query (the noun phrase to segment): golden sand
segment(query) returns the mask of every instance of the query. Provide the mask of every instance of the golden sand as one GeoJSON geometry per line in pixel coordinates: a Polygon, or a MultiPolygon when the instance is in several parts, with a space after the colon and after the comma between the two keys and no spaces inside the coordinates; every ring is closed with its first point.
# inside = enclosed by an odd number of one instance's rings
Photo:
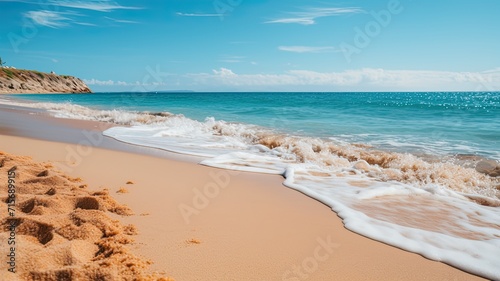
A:
{"type": "MultiPolygon", "coordinates": [[[[108,211],[100,211],[104,216],[121,220],[120,236],[137,241],[122,245],[123,249],[154,262],[149,268],[179,280],[304,280],[292,271],[298,268],[312,280],[485,280],[439,262],[428,260],[417,254],[404,251],[364,237],[345,229],[342,222],[330,208],[302,194],[283,186],[283,179],[279,176],[248,173],[235,173],[180,161],[97,148],[93,148],[92,153],[66,173],[73,178],[82,177],[86,182],[67,183],[81,190],[87,190],[82,185],[88,184],[88,189],[95,192],[106,186],[119,202],[127,204],[137,215],[120,216],[108,211]],[[190,216],[188,224],[178,209],[181,204],[189,204],[194,208],[193,199],[207,184],[215,182],[212,175],[227,175],[228,185],[221,189],[219,196],[210,199],[208,205],[199,208],[199,213],[190,216]],[[320,260],[315,271],[307,271],[307,263],[320,245],[319,240],[332,242],[333,249],[325,253],[329,258],[320,260]],[[130,193],[116,194],[117,190],[130,180],[134,181],[135,185],[126,185],[130,193]],[[200,244],[186,242],[190,240],[199,241],[200,244]],[[136,228],[125,226],[133,224],[136,228]]],[[[18,154],[27,154],[39,161],[53,161],[55,168],[65,163],[67,149],[77,149],[76,145],[0,135],[1,149],[18,154]]],[[[64,243],[57,249],[54,240],[38,248],[54,247],[54,255],[63,255],[64,243]]],[[[95,255],[93,250],[88,252],[72,250],[73,255],[85,257],[95,255]]],[[[4,184],[5,174],[8,168],[0,168],[0,185],[4,184]]],[[[49,171],[50,177],[53,168],[44,167],[35,172],[49,171]]],[[[128,277],[101,280],[132,280],[128,277]]],[[[5,246],[0,244],[0,255],[4,255],[5,246]]],[[[0,268],[0,280],[4,275],[6,268],[0,268]]],[[[0,209],[0,220],[4,214],[5,209],[0,209]]],[[[93,196],[90,191],[81,197],[93,196]]],[[[75,243],[72,249],[83,246],[75,243]]],[[[89,261],[90,266],[97,261],[89,261]]],[[[74,214],[81,215],[83,210],[74,214]]],[[[0,242],[5,238],[0,236],[0,242]]]]}
{"type": "Polygon", "coordinates": [[[0,248],[1,256],[6,257],[10,252],[15,252],[15,274],[7,270],[12,266],[5,262],[1,263],[2,280],[79,280],[83,281],[100,280],[168,280],[155,274],[148,274],[146,270],[151,262],[134,255],[128,249],[138,231],[134,225],[124,225],[110,217],[110,212],[124,217],[133,213],[128,207],[115,202],[107,190],[90,192],[80,178],[73,178],[53,169],[51,163],[36,163],[28,157],[16,156],[0,152],[0,176],[1,220],[0,241],[6,241],[11,236],[9,227],[15,226],[14,251],[4,245],[0,248]],[[15,204],[8,195],[8,190],[15,191],[15,204]],[[13,185],[8,189],[8,180],[9,170],[13,185]],[[9,201],[11,206],[8,210],[9,201]]]}

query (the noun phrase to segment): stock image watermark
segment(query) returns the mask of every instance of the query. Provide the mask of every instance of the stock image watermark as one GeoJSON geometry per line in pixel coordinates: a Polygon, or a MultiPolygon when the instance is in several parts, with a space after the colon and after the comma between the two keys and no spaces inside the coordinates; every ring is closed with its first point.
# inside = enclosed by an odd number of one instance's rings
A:
{"type": "Polygon", "coordinates": [[[487,91],[491,92],[498,91],[498,89],[494,84],[495,81],[494,76],[500,77],[500,69],[494,69],[496,70],[489,71],[485,73],[480,74],[479,78],[478,79],[477,85],[474,90],[477,91],[487,91]]]}
{"type": "Polygon", "coordinates": [[[15,53],[19,53],[20,51],[20,46],[27,43],[32,39],[39,33],[38,29],[32,20],[30,20],[25,18],[24,17],[23,22],[21,29],[18,33],[12,32],[11,32],[7,34],[7,38],[10,42],[11,46],[15,53]]]}
{"type": "Polygon", "coordinates": [[[16,273],[16,227],[17,227],[15,218],[13,219],[16,215],[16,166],[15,166],[8,170],[7,179],[8,192],[7,205],[7,217],[13,218],[9,220],[8,231],[7,247],[8,249],[7,259],[6,263],[8,264],[7,272],[16,273]]]}
{"type": "MultiPolygon", "coordinates": [[[[136,86],[131,90],[134,92],[150,92],[156,90],[159,85],[164,85],[165,79],[163,78],[166,78],[170,76],[170,74],[165,72],[160,71],[160,65],[156,65],[154,70],[151,66],[147,66],[145,69],[147,73],[143,78],[140,84],[136,86]]],[[[133,102],[131,101],[130,101],[131,104],[133,102]]],[[[136,100],[132,101],[136,102],[136,100]]]]}
{"type": "Polygon", "coordinates": [[[39,30],[36,21],[44,22],[44,15],[53,13],[59,11],[59,6],[55,5],[40,0],[34,4],[39,4],[40,11],[34,12],[33,11],[28,13],[23,16],[23,21],[19,31],[17,32],[10,32],[7,34],[7,38],[11,46],[15,53],[20,52],[20,47],[23,45],[29,43],[33,39],[39,34],[39,30]]]}
{"type": "Polygon", "coordinates": [[[82,134],[85,138],[77,143],[76,145],[65,145],[66,154],[63,163],[55,162],[54,165],[55,167],[64,172],[72,172],[74,168],[80,165],[83,161],[85,157],[89,156],[92,152],[94,147],[98,147],[104,140],[104,136],[102,132],[105,128],[103,127],[104,123],[100,123],[98,130],[83,130],[82,134]]]}
{"type": "Polygon", "coordinates": [[[222,190],[226,189],[229,185],[231,181],[231,177],[236,175],[240,173],[239,171],[231,170],[219,170],[208,172],[211,180],[202,187],[200,188],[193,188],[193,195],[192,199],[190,203],[182,203],[178,205],[178,209],[186,224],[190,224],[192,216],[199,215],[201,211],[208,207],[212,200],[216,198],[220,194],[222,190]]]}
{"type": "Polygon", "coordinates": [[[213,6],[215,11],[219,16],[220,20],[223,21],[225,16],[229,13],[233,12],[235,8],[242,4],[243,0],[216,0],[213,2],[213,6]]]}
{"type": "Polygon", "coordinates": [[[370,45],[373,39],[381,34],[384,28],[388,27],[392,21],[394,16],[400,14],[404,9],[404,8],[399,0],[390,0],[387,4],[386,8],[377,12],[372,10],[368,13],[372,16],[372,20],[366,23],[362,28],[358,26],[354,28],[355,35],[354,35],[352,43],[342,42],[339,47],[347,62],[350,63],[353,55],[359,55],[362,51],[370,45]]]}
{"type": "MultiPolygon", "coordinates": [[[[104,136],[102,132],[106,130],[108,126],[105,122],[99,122],[97,129],[91,130],[82,130],[83,139],[79,141],[76,145],[66,145],[65,148],[66,152],[64,160],[62,163],[56,162],[54,166],[67,173],[72,171],[83,162],[85,158],[89,156],[92,152],[94,147],[98,147],[104,142],[104,136]]],[[[131,95],[120,95],[119,100],[119,105],[126,104],[133,105],[138,104],[146,99],[149,91],[153,91],[156,87],[165,82],[164,78],[170,74],[161,71],[158,64],[154,69],[148,65],[145,69],[147,73],[143,78],[141,84],[134,87],[133,91],[138,93],[131,95]]],[[[109,107],[116,108],[118,102],[116,101],[109,107]]]]}
{"type": "Polygon", "coordinates": [[[281,280],[286,281],[296,281],[305,280],[309,278],[320,268],[321,264],[329,259],[333,254],[335,249],[339,248],[340,244],[333,242],[331,236],[327,236],[326,239],[320,238],[316,238],[317,246],[313,250],[310,256],[305,257],[300,263],[292,265],[290,269],[285,271],[282,276],[281,280]]]}

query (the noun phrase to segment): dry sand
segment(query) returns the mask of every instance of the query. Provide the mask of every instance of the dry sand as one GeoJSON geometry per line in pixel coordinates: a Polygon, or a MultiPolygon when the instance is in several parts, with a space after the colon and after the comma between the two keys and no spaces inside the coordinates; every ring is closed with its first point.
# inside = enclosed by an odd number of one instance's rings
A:
{"type": "MultiPolygon", "coordinates": [[[[76,190],[88,194],[106,188],[120,204],[126,204],[135,214],[130,216],[120,216],[110,213],[107,207],[100,210],[103,220],[108,221],[109,217],[120,221],[118,228],[123,232],[123,226],[134,225],[138,234],[132,237],[136,241],[123,246],[131,249],[126,258],[153,261],[148,270],[179,280],[457,280],[474,280],[479,278],[449,266],[366,238],[346,230],[334,212],[324,205],[282,185],[282,178],[278,176],[233,172],[200,166],[195,164],[130,153],[92,148],[87,150],[77,165],[66,162],[68,149],[78,149],[75,145],[8,136],[0,136],[0,149],[13,154],[32,156],[36,161],[52,161],[54,168],[62,170],[71,178],[79,177],[85,179],[77,185],[87,184],[90,191],[76,190]]],[[[78,245],[65,247],[66,239],[56,245],[60,250],[50,247],[51,243],[55,244],[55,238],[44,245],[28,235],[20,246],[36,244],[40,251],[51,251],[56,255],[70,255],[78,245]]],[[[102,242],[93,240],[93,246],[84,241],[87,248],[74,259],[82,264],[88,263],[93,254],[84,251],[102,242]]],[[[48,267],[60,267],[59,261],[48,259],[43,264],[48,267]]],[[[38,178],[28,169],[20,172],[27,178],[38,178]]],[[[49,186],[41,185],[32,193],[43,193],[49,186]]],[[[97,211],[66,208],[69,213],[97,211]]],[[[36,262],[19,256],[20,263],[31,263],[36,262]]],[[[2,238],[0,249],[4,252],[7,246],[2,238]]],[[[2,176],[0,180],[5,181],[6,169],[1,169],[2,176]]],[[[1,218],[5,220],[5,210],[1,209],[1,218]]],[[[120,232],[119,237],[129,238],[126,234],[120,232]]],[[[2,279],[6,272],[2,264],[2,279]]],[[[69,204],[62,201],[56,204],[69,204]]],[[[6,187],[3,181],[0,186],[6,187]]]]}
{"type": "Polygon", "coordinates": [[[124,216],[132,215],[132,211],[127,207],[116,202],[109,194],[107,190],[89,191],[80,178],[72,178],[60,172],[50,163],[36,163],[28,157],[10,155],[0,151],[0,182],[5,183],[0,185],[1,213],[0,228],[0,241],[5,242],[0,251],[2,257],[8,257],[0,265],[2,280],[118,280],[157,279],[144,271],[150,262],[137,257],[130,252],[128,247],[137,231],[134,225],[124,225],[110,217],[107,213],[113,213],[124,216]]]}

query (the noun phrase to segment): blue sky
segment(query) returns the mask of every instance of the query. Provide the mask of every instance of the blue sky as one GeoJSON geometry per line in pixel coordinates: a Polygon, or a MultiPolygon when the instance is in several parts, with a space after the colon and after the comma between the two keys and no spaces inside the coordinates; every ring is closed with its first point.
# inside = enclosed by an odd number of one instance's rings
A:
{"type": "Polygon", "coordinates": [[[0,27],[0,56],[9,66],[72,75],[84,79],[94,91],[152,91],[175,90],[222,91],[430,91],[500,90],[500,1],[494,0],[418,0],[376,0],[372,1],[348,0],[337,1],[293,0],[164,0],[142,1],[0,0],[0,12],[2,20],[0,27]]]}

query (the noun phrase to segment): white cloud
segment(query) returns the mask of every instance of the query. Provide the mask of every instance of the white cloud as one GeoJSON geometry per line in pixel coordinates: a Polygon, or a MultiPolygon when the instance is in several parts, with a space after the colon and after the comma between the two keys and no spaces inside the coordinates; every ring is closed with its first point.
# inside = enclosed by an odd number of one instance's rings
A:
{"type": "Polygon", "coordinates": [[[118,19],[113,18],[109,17],[103,17],[114,22],[121,23],[125,23],[136,24],[140,22],[128,20],[118,19]]]}
{"type": "Polygon", "coordinates": [[[484,73],[500,73],[500,67],[496,67],[498,68],[495,68],[491,70],[484,71],[484,73]]]}
{"type": "Polygon", "coordinates": [[[88,85],[97,85],[101,86],[105,85],[110,86],[117,84],[114,81],[110,80],[105,81],[101,80],[93,79],[83,79],[84,83],[88,85]]]}
{"type": "MultiPolygon", "coordinates": [[[[38,25],[54,28],[68,27],[74,24],[85,26],[97,26],[96,24],[79,20],[83,15],[75,10],[86,10],[102,12],[113,12],[114,10],[125,9],[143,9],[138,7],[132,7],[122,6],[113,1],[107,0],[72,1],[68,0],[51,0],[45,5],[52,6],[52,11],[46,10],[30,11],[23,14],[23,16],[38,25]],[[53,10],[58,10],[62,7],[67,8],[62,12],[53,10]]],[[[109,17],[104,17],[117,23],[138,23],[134,21],[117,19],[109,17]]],[[[0,0],[0,2],[16,2],[11,0],[0,0]]],[[[39,4],[41,3],[33,3],[25,1],[18,1],[24,3],[39,4]]]]}
{"type": "Polygon", "coordinates": [[[240,63],[245,61],[243,60],[247,57],[241,56],[227,55],[223,55],[219,61],[221,62],[232,63],[240,63]]]}
{"type": "Polygon", "coordinates": [[[100,80],[92,78],[93,79],[83,79],[83,80],[87,85],[92,86],[159,86],[166,85],[166,83],[162,82],[156,82],[146,83],[144,82],[142,83],[138,81],[132,82],[117,81],[111,80],[100,80]]]}
{"type": "Polygon", "coordinates": [[[265,22],[266,23],[281,23],[288,24],[292,23],[304,25],[310,25],[315,24],[314,18],[304,17],[306,18],[299,17],[297,18],[283,18],[265,22]]]}
{"type": "Polygon", "coordinates": [[[76,22],[72,22],[75,24],[85,26],[98,26],[95,24],[83,22],[80,22],[74,21],[76,22]]]}
{"type": "Polygon", "coordinates": [[[175,14],[179,16],[190,17],[219,17],[223,15],[224,14],[219,14],[201,13],[186,13],[178,12],[175,14]]]}
{"type": "Polygon", "coordinates": [[[70,19],[64,15],[65,13],[49,11],[45,10],[38,11],[29,11],[23,14],[25,15],[23,16],[31,20],[36,24],[53,28],[58,28],[63,27],[69,25],[70,19]]]}
{"type": "Polygon", "coordinates": [[[205,73],[187,75],[196,83],[214,86],[230,86],[243,88],[265,86],[278,86],[285,90],[295,86],[314,87],[318,86],[326,91],[344,90],[355,91],[363,90],[410,91],[448,91],[452,90],[465,91],[475,91],[500,89],[500,71],[468,72],[400,70],[368,69],[348,70],[340,72],[320,72],[305,70],[291,70],[282,74],[238,74],[227,68],[221,68],[217,70],[213,70],[211,74],[205,73]]]}
{"type": "Polygon", "coordinates": [[[15,2],[19,3],[32,4],[40,4],[40,2],[33,1],[27,0],[0,0],[0,2],[15,2]]]}
{"type": "Polygon", "coordinates": [[[49,2],[51,5],[69,8],[82,9],[103,12],[109,12],[114,10],[125,9],[143,9],[139,7],[130,7],[122,6],[117,3],[113,1],[107,0],[88,0],[84,1],[60,0],[50,0],[49,2]]]}
{"type": "Polygon", "coordinates": [[[101,86],[130,86],[135,85],[140,82],[129,83],[122,81],[105,80],[91,79],[83,79],[84,82],[88,85],[96,86],[94,85],[101,86]]]}
{"type": "Polygon", "coordinates": [[[229,77],[237,77],[237,76],[232,70],[224,68],[220,68],[220,70],[212,70],[215,76],[222,77],[220,78],[229,77]]]}
{"type": "Polygon", "coordinates": [[[302,46],[279,46],[278,49],[282,51],[292,52],[301,53],[312,53],[331,52],[336,52],[340,51],[333,47],[329,46],[322,47],[302,46]]]}
{"type": "Polygon", "coordinates": [[[210,91],[338,91],[500,91],[500,68],[481,72],[461,72],[414,70],[389,70],[368,68],[335,72],[321,72],[306,70],[290,70],[283,73],[265,74],[241,74],[227,68],[219,68],[207,73],[200,73],[181,75],[171,75],[170,81],[152,82],[154,81],[131,82],[91,79],[84,79],[84,82],[91,86],[107,91],[115,88],[119,90],[138,89],[148,91],[164,90],[175,85],[175,87],[191,90],[210,91]]]}
{"type": "Polygon", "coordinates": [[[288,13],[290,16],[268,21],[264,23],[273,23],[292,24],[311,25],[316,23],[316,18],[338,16],[348,14],[365,13],[365,11],[360,8],[356,7],[336,8],[332,7],[330,8],[309,8],[302,12],[298,12],[288,13]]]}

